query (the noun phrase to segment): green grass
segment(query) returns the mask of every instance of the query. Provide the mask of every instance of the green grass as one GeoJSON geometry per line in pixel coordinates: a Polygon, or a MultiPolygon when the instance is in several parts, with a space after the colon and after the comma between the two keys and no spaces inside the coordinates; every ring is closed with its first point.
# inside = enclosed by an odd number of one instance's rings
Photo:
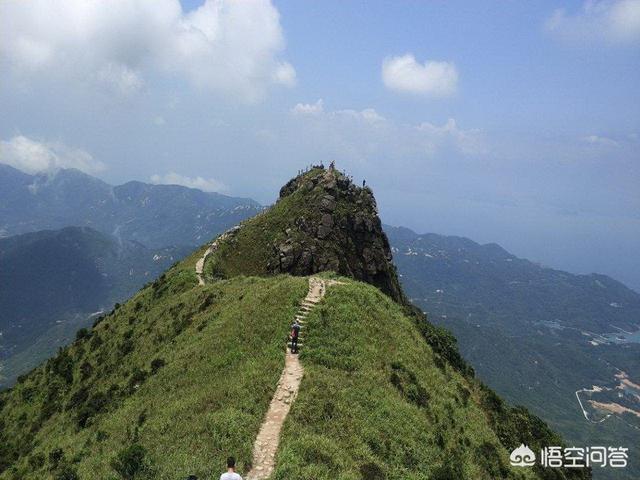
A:
{"type": "MultiPolygon", "coordinates": [[[[292,222],[303,219],[311,223],[318,223],[320,214],[316,207],[322,193],[320,189],[314,192],[299,190],[278,200],[273,206],[261,214],[241,223],[243,226],[231,241],[221,242],[217,251],[206,260],[204,272],[209,280],[220,278],[230,278],[237,275],[264,275],[270,273],[275,268],[268,269],[268,263],[272,261],[274,268],[278,258],[273,247],[287,237],[285,230],[292,226],[292,222]]],[[[302,179],[319,175],[323,172],[317,168],[306,174],[302,179]]],[[[299,229],[293,227],[292,232],[295,236],[301,234],[299,229]]]]}
{"type": "Polygon", "coordinates": [[[324,301],[309,316],[308,331],[301,357],[305,370],[300,392],[284,430],[275,479],[337,479],[384,478],[427,479],[450,473],[452,478],[530,478],[513,473],[508,466],[508,455],[488,423],[484,412],[478,402],[479,395],[465,378],[448,366],[437,367],[437,359],[411,320],[403,315],[401,309],[373,287],[349,281],[344,285],[330,287],[324,301]]]}
{"type": "MultiPolygon", "coordinates": [[[[241,473],[250,469],[252,446],[284,365],[284,342],[290,322],[307,290],[307,278],[284,276],[265,278],[239,276],[198,288],[193,270],[198,251],[99,322],[92,331],[82,331],[74,343],[0,396],[0,479],[78,478],[83,479],[178,479],[193,473],[202,479],[219,473],[228,454],[236,455],[241,473]],[[122,475],[129,467],[138,472],[131,476],[122,475]]],[[[284,428],[274,479],[367,479],[386,478],[427,479],[535,478],[533,469],[514,473],[508,465],[508,453],[503,436],[515,445],[509,411],[474,380],[462,375],[431,349],[413,319],[404,315],[402,308],[373,286],[342,278],[344,284],[330,287],[324,300],[312,311],[301,359],[306,370],[299,394],[284,428]]],[[[515,429],[519,431],[528,421],[526,417],[515,429]]]]}
{"type": "Polygon", "coordinates": [[[307,282],[305,278],[279,277],[267,279],[240,277],[197,288],[190,270],[181,265],[167,274],[165,278],[146,288],[98,324],[87,338],[77,341],[56,358],[69,358],[72,380],[65,380],[66,369],[49,363],[37,369],[13,389],[3,394],[0,463],[13,466],[0,474],[0,478],[45,478],[59,474],[65,466],[72,467],[81,478],[119,478],[112,466],[115,457],[125,446],[140,445],[146,449],[148,468],[139,478],[176,479],[191,473],[203,477],[219,470],[230,452],[237,456],[241,468],[251,460],[252,444],[268,406],[284,363],[284,339],[299,302],[306,294],[307,282]],[[105,403],[79,427],[79,417],[106,391],[105,403]],[[54,469],[49,457],[55,449],[62,449],[65,459],[54,469]],[[165,364],[152,373],[151,361],[161,359],[165,364]],[[87,364],[91,365],[89,378],[82,376],[87,364]],[[52,410],[50,418],[43,419],[43,411],[52,410]],[[87,391],[86,400],[78,392],[87,391]]]}

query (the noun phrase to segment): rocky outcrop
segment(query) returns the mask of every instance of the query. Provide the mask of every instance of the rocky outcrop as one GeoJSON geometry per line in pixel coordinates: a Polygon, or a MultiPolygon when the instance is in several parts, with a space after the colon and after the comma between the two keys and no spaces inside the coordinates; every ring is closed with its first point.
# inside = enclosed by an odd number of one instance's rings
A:
{"type": "Polygon", "coordinates": [[[287,201],[299,207],[300,215],[291,219],[291,223],[285,230],[284,235],[273,244],[275,258],[268,263],[268,270],[273,273],[290,273],[296,275],[311,275],[318,272],[331,271],[373,284],[399,302],[404,299],[392,261],[391,249],[378,216],[376,203],[371,190],[354,185],[347,176],[333,169],[316,168],[289,181],[280,191],[280,201],[287,201]]]}

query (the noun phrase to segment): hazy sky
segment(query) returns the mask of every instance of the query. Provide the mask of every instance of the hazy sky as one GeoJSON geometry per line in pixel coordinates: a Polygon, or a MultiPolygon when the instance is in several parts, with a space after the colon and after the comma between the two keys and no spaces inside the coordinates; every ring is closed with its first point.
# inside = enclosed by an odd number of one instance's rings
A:
{"type": "Polygon", "coordinates": [[[439,2],[250,1],[104,0],[2,0],[0,12],[0,160],[31,172],[71,165],[117,184],[133,179],[184,184],[272,203],[280,186],[306,164],[331,161],[374,188],[384,222],[427,232],[463,235],[481,242],[496,242],[520,256],[576,272],[606,272],[640,290],[640,0],[553,2],[439,2]]]}

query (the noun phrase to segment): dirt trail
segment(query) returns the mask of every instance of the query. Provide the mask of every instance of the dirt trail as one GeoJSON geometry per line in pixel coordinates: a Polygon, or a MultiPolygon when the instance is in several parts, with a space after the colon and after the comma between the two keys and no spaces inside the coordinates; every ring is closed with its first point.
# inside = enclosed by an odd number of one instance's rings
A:
{"type": "Polygon", "coordinates": [[[233,227],[222,234],[213,241],[207,249],[201,258],[198,259],[195,265],[195,271],[198,281],[199,285],[205,285],[204,272],[204,267],[206,258],[217,250],[220,243],[230,237],[236,234],[241,227],[241,225],[233,227]]]}
{"type": "MultiPolygon", "coordinates": [[[[285,363],[276,391],[271,401],[270,406],[254,444],[252,470],[246,475],[246,480],[263,480],[268,478],[273,472],[275,465],[275,456],[278,448],[281,428],[297,395],[304,371],[297,354],[291,353],[290,348],[287,348],[285,363]]],[[[300,340],[304,339],[305,320],[307,315],[324,296],[327,286],[338,283],[334,281],[311,277],[309,281],[309,290],[296,316],[302,326],[300,340]]],[[[301,349],[304,343],[299,343],[301,349]]]]}
{"type": "Polygon", "coordinates": [[[198,259],[195,266],[195,270],[199,285],[205,285],[205,281],[203,276],[203,272],[205,261],[207,256],[211,254],[213,251],[211,246],[209,246],[202,257],[198,259]]]}

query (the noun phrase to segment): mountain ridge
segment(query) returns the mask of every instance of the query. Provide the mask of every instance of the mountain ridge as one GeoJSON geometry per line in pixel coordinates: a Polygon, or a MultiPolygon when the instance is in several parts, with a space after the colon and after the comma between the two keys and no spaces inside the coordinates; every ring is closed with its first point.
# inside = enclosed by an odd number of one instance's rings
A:
{"type": "Polygon", "coordinates": [[[3,164],[0,173],[0,236],[7,236],[41,230],[62,228],[68,226],[88,226],[107,234],[115,234],[129,240],[136,240],[149,247],[160,248],[172,245],[198,245],[247,217],[257,213],[263,209],[258,203],[250,199],[232,197],[177,185],[157,185],[134,181],[117,186],[112,186],[97,178],[74,169],[61,169],[51,174],[30,175],[3,164]]]}
{"type": "MultiPolygon", "coordinates": [[[[382,230],[373,229],[377,212],[364,206],[361,215],[365,226],[370,219],[375,238],[367,238],[378,250],[369,256],[356,244],[335,248],[339,239],[352,237],[347,219],[359,211],[350,197],[337,202],[333,226],[320,234],[327,245],[316,242],[319,226],[301,228],[291,237],[286,231],[302,211],[310,220],[317,211],[313,187],[307,194],[285,196],[268,211],[244,222],[236,235],[221,243],[224,247],[210,255],[212,269],[205,285],[199,284],[194,266],[208,248],[206,244],[110,313],[97,320],[92,330],[80,330],[73,344],[23,378],[14,388],[0,393],[0,478],[106,478],[173,479],[191,474],[210,475],[210,465],[219,465],[233,451],[243,472],[251,469],[253,441],[276,389],[290,323],[308,289],[307,277],[267,269],[268,260],[281,257],[277,247],[290,238],[302,247],[291,265],[325,269],[314,274],[342,282],[330,290],[307,317],[305,344],[300,356],[306,373],[282,433],[273,479],[323,480],[339,477],[359,479],[408,478],[464,479],[487,478],[590,478],[590,470],[516,468],[509,466],[508,453],[523,441],[536,450],[545,445],[560,445],[563,440],[524,408],[510,407],[447,354],[455,350],[455,340],[429,324],[419,312],[410,310],[401,291],[385,291],[379,276],[362,277],[367,283],[329,271],[335,264],[355,275],[368,271],[355,268],[386,257],[382,230]],[[298,263],[307,247],[317,246],[311,262],[298,263]],[[249,240],[268,240],[266,246],[249,240]],[[278,231],[263,231],[265,225],[278,231]]],[[[389,265],[378,271],[389,275],[395,270],[389,265]]]]}

